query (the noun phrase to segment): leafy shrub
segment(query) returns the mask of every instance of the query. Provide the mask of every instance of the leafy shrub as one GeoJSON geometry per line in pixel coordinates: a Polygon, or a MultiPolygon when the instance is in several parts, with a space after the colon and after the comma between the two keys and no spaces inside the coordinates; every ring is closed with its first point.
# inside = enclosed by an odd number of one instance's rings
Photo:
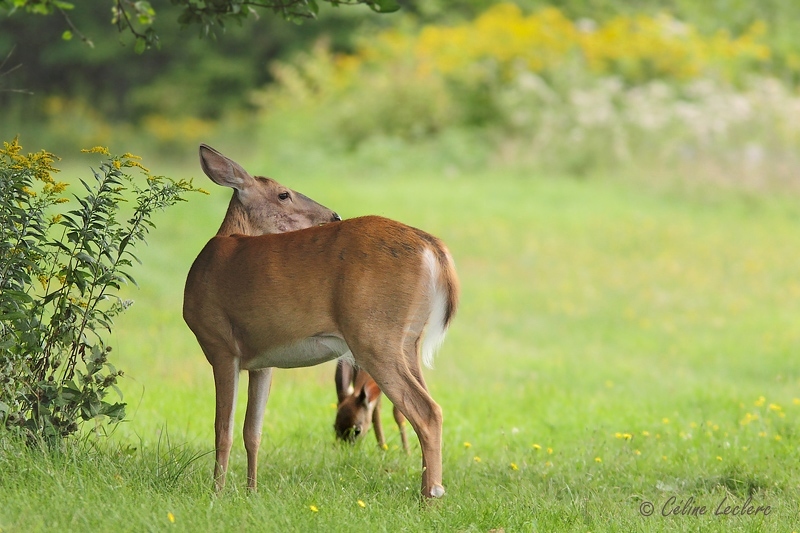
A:
{"type": "Polygon", "coordinates": [[[189,182],[151,176],[134,155],[112,156],[103,147],[90,150],[108,156],[89,181],[80,180],[84,190],[70,202],[64,195],[68,185],[53,179],[55,157],[46,151],[25,155],[16,139],[0,149],[0,323],[0,419],[5,426],[23,434],[31,441],[55,442],[76,432],[83,421],[119,421],[125,416],[124,403],[105,399],[110,388],[121,394],[115,384],[122,373],[109,362],[110,347],[103,341],[103,331],[111,332],[114,318],[131,304],[116,295],[122,283],[134,281],[128,269],[136,259],[133,251],[153,226],[152,213],[182,200],[184,193],[195,190],[189,182]],[[147,174],[144,180],[136,180],[124,171],[135,167],[147,174]],[[132,204],[125,215],[122,209],[130,199],[132,204]]]}

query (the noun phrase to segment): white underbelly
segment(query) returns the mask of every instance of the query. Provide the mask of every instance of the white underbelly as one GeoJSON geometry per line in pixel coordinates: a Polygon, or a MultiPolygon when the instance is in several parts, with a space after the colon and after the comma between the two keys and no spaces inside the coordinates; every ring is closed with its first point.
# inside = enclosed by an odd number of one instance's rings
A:
{"type": "Polygon", "coordinates": [[[247,370],[252,370],[271,367],[284,368],[291,368],[313,366],[343,356],[349,356],[349,348],[343,339],[337,336],[329,335],[312,336],[296,343],[271,348],[243,361],[241,367],[247,370]]]}

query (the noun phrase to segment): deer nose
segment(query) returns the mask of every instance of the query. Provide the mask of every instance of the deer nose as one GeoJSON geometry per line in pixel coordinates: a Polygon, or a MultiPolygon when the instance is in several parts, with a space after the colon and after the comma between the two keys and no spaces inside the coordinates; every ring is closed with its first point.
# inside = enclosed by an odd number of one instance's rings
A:
{"type": "Polygon", "coordinates": [[[352,434],[356,437],[358,437],[360,434],[362,430],[360,426],[354,426],[352,429],[352,434]]]}
{"type": "Polygon", "coordinates": [[[332,221],[341,221],[342,219],[340,215],[337,214],[339,213],[333,212],[332,219],[332,221]]]}

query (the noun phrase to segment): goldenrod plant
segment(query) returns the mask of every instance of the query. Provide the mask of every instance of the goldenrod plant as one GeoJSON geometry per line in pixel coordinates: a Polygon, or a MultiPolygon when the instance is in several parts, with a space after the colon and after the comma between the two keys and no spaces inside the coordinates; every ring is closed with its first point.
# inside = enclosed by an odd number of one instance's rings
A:
{"type": "Polygon", "coordinates": [[[137,259],[133,249],[144,241],[153,224],[153,213],[183,200],[184,194],[195,190],[190,183],[151,175],[135,155],[112,156],[105,147],[88,150],[106,157],[89,180],[80,180],[83,191],[67,196],[68,184],[54,179],[56,156],[45,151],[25,155],[16,139],[0,148],[0,420],[5,426],[24,435],[28,441],[53,443],[78,431],[82,422],[95,421],[100,429],[104,423],[122,420],[125,415],[125,404],[115,382],[124,374],[110,362],[111,347],[105,339],[112,329],[114,318],[133,303],[117,295],[123,283],[134,281],[129,269],[137,259]],[[115,390],[119,398],[108,400],[109,388],[115,390]],[[144,176],[131,177],[129,170],[141,170],[144,176]]]}

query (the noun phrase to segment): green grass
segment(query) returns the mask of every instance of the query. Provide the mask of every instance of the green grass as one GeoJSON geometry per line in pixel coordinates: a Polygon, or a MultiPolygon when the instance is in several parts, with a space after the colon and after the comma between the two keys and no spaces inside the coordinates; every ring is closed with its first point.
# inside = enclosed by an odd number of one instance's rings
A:
{"type": "MultiPolygon", "coordinates": [[[[378,450],[371,434],[355,449],[333,443],[333,363],[309,369],[277,370],[266,416],[257,494],[246,494],[244,449],[240,439],[245,394],[240,395],[237,436],[227,488],[220,497],[212,497],[213,385],[210,368],[181,318],[182,286],[191,261],[222,220],[229,193],[218,188],[160,216],[136,276],[142,289],[130,291],[137,304],[119,321],[111,340],[117,365],[127,372],[122,384],[130,417],[107,442],[77,444],[60,453],[40,453],[4,440],[0,455],[0,531],[148,531],[343,530],[414,531],[791,531],[799,526],[798,497],[800,359],[799,209],[796,198],[711,191],[694,192],[605,179],[577,181],[496,171],[445,177],[431,173],[398,173],[386,176],[320,170],[300,177],[280,169],[271,175],[349,217],[370,213],[388,216],[425,229],[443,238],[453,252],[462,282],[462,305],[433,370],[424,371],[433,395],[444,409],[444,500],[419,505],[420,449],[413,434],[411,457],[403,455],[388,407],[383,408],[389,451],[378,450]],[[742,503],[771,506],[768,516],[715,516],[719,502],[742,503]],[[690,499],[708,509],[705,516],[661,516],[663,507],[673,495],[677,506],[690,499]],[[653,517],[639,514],[643,501],[655,504],[653,517]]],[[[194,162],[175,174],[202,177],[194,162]]],[[[267,165],[243,158],[246,168],[265,171],[267,165]]]]}

